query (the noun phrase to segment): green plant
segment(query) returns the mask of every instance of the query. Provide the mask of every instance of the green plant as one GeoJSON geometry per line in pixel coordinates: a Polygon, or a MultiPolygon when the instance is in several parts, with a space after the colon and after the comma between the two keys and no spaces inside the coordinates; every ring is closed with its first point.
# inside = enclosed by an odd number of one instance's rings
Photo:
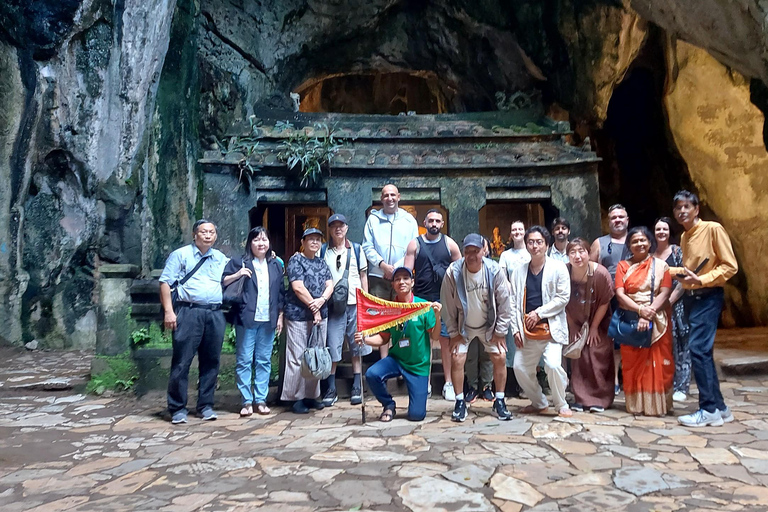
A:
{"type": "Polygon", "coordinates": [[[159,324],[153,322],[147,327],[136,329],[130,335],[132,349],[143,348],[162,348],[172,346],[171,331],[163,330],[159,324]]]}
{"type": "Polygon", "coordinates": [[[108,390],[117,391],[126,391],[132,388],[135,382],[138,378],[138,370],[129,352],[115,356],[95,356],[106,362],[106,370],[95,375],[91,375],[91,378],[86,387],[86,392],[100,395],[108,390]]]}
{"type": "Polygon", "coordinates": [[[318,183],[322,175],[323,169],[328,168],[334,157],[343,145],[334,135],[333,130],[323,123],[315,123],[314,130],[292,131],[286,140],[277,146],[279,152],[277,156],[291,170],[298,168],[301,179],[300,185],[305,187],[318,183]]]}
{"type": "Polygon", "coordinates": [[[222,353],[228,354],[232,354],[236,353],[236,333],[234,328],[231,324],[227,324],[225,331],[223,343],[222,348],[222,353]]]}

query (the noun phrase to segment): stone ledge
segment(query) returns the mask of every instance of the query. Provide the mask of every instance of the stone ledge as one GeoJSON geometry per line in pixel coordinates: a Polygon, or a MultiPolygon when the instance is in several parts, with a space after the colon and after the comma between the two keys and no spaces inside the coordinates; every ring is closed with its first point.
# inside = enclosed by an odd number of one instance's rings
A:
{"type": "Polygon", "coordinates": [[[138,265],[126,264],[103,264],[99,266],[99,272],[103,278],[134,278],[138,276],[140,272],[138,265]]]}

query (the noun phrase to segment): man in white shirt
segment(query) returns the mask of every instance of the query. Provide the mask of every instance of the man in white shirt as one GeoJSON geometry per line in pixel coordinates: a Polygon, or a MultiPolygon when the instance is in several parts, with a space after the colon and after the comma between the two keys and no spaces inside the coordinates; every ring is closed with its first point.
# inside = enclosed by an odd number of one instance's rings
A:
{"type": "MultiPolygon", "coordinates": [[[[505,337],[509,327],[511,313],[510,309],[509,286],[505,276],[496,262],[483,257],[483,237],[475,232],[466,236],[463,242],[464,257],[452,263],[447,270],[441,289],[442,317],[448,330],[452,360],[451,372],[453,383],[463,383],[467,350],[471,342],[477,337],[492,361],[495,386],[496,390],[493,411],[500,420],[510,420],[511,416],[504,401],[507,370],[505,364],[506,344],[505,337]]],[[[463,391],[456,395],[455,407],[452,416],[452,421],[463,422],[467,416],[467,406],[463,391]]]]}
{"type": "Polygon", "coordinates": [[[358,405],[362,403],[361,373],[362,369],[361,357],[370,354],[372,350],[370,346],[360,345],[354,341],[357,328],[357,316],[356,293],[358,288],[368,292],[367,261],[360,245],[347,239],[348,224],[345,215],[335,214],[328,219],[328,243],[321,248],[321,254],[330,270],[335,287],[346,273],[348,281],[348,296],[344,307],[337,308],[335,302],[329,303],[329,308],[326,344],[332,358],[332,368],[330,376],[323,383],[323,404],[327,407],[332,406],[338,399],[335,377],[338,362],[342,359],[343,344],[346,338],[352,356],[353,378],[350,401],[352,405],[358,405]]]}
{"type": "MultiPolygon", "coordinates": [[[[381,193],[382,210],[373,209],[367,219],[364,230],[364,238],[362,246],[368,261],[369,292],[373,295],[388,300],[393,300],[393,293],[391,281],[394,269],[403,266],[404,258],[408,244],[418,236],[418,225],[416,219],[403,209],[399,208],[400,194],[395,185],[389,184],[383,187],[381,193]]],[[[380,350],[382,357],[386,357],[388,350],[388,346],[382,345],[380,350]]]]}
{"type": "Polygon", "coordinates": [[[547,256],[563,263],[568,264],[569,260],[566,249],[569,241],[570,229],[570,224],[568,220],[562,217],[558,217],[553,220],[551,225],[553,241],[547,252],[547,256]]]}

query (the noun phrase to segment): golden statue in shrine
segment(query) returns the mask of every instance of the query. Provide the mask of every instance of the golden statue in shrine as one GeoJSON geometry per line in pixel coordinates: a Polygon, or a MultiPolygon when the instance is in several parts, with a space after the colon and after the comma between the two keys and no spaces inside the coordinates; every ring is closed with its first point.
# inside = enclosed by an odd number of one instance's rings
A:
{"type": "Polygon", "coordinates": [[[491,249],[494,256],[499,257],[505,249],[505,244],[500,234],[500,230],[497,225],[493,230],[493,238],[491,242],[491,249]]]}
{"type": "Polygon", "coordinates": [[[413,216],[416,220],[418,225],[418,229],[419,235],[424,235],[427,231],[422,222],[424,220],[418,218],[418,214],[415,206],[411,205],[404,205],[400,207],[413,216]]]}

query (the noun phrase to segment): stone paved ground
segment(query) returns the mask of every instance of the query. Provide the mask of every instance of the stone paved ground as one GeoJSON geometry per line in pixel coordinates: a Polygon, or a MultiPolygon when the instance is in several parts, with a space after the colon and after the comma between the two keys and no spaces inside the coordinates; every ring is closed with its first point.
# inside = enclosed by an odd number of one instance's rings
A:
{"type": "MultiPolygon", "coordinates": [[[[129,396],[101,398],[80,394],[73,390],[45,391],[35,384],[60,376],[72,378],[87,372],[88,356],[80,354],[0,352],[0,511],[107,511],[264,510],[295,511],[329,510],[572,511],[661,511],[684,510],[750,511],[768,510],[768,377],[724,382],[724,395],[737,420],[723,427],[696,430],[679,427],[674,418],[636,418],[623,412],[623,402],[602,414],[579,413],[567,421],[553,416],[518,417],[505,423],[491,417],[489,403],[473,405],[469,419],[463,425],[450,422],[450,403],[431,399],[426,422],[410,423],[399,418],[387,425],[374,420],[362,426],[359,409],[343,404],[301,418],[280,409],[270,416],[242,420],[233,412],[221,411],[218,421],[206,423],[194,418],[185,426],[173,426],[158,417],[163,404],[159,394],[138,401],[129,396]]],[[[379,406],[369,403],[369,418],[376,419],[379,406]]],[[[691,399],[680,410],[691,411],[696,405],[691,399]]],[[[510,408],[525,402],[510,399],[510,408]]]]}

